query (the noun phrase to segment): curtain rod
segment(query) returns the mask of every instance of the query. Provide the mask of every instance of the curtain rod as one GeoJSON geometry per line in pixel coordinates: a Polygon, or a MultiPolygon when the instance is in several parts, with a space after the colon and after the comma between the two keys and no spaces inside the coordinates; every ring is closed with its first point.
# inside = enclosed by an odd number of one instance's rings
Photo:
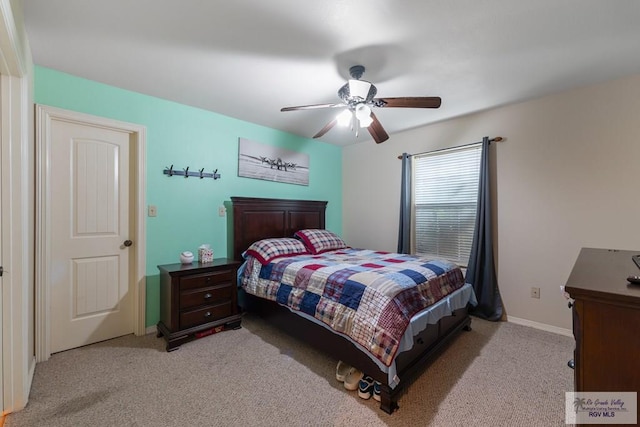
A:
{"type": "MultiPolygon", "coordinates": [[[[482,143],[482,141],[471,143],[457,146],[438,149],[430,151],[413,154],[409,154],[409,156],[421,155],[426,154],[442,151],[460,148],[473,145],[482,143]]],[[[498,136],[489,140],[490,144],[492,142],[498,142],[503,141],[503,137],[498,136]]],[[[402,155],[401,154],[398,158],[398,159],[402,159],[402,155]]]]}

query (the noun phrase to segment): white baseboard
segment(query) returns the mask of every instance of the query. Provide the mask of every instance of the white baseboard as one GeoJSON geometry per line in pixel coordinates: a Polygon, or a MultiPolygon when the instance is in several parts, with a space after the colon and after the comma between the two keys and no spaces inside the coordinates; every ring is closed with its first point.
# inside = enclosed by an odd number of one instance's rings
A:
{"type": "Polygon", "coordinates": [[[573,330],[569,329],[562,328],[546,324],[525,319],[515,317],[511,316],[507,316],[507,321],[517,324],[534,328],[566,336],[573,338],[573,330]]]}
{"type": "Polygon", "coordinates": [[[147,327],[145,330],[145,334],[155,334],[157,332],[157,328],[156,325],[154,325],[147,327]]]}

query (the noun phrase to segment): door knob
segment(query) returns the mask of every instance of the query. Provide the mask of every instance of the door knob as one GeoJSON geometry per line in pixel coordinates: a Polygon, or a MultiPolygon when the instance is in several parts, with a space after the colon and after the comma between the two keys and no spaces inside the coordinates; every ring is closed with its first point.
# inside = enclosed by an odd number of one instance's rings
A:
{"type": "Polygon", "coordinates": [[[123,244],[124,244],[125,247],[129,247],[131,246],[133,242],[130,240],[125,240],[123,244]]]}

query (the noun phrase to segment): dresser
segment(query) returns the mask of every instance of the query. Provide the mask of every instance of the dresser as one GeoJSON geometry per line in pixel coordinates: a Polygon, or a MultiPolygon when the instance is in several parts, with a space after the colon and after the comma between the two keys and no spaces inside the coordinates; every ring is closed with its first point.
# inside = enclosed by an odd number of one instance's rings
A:
{"type": "Polygon", "coordinates": [[[583,248],[580,252],[565,287],[572,299],[573,323],[573,330],[576,342],[575,355],[575,391],[640,391],[640,286],[628,283],[626,278],[631,275],[639,275],[640,271],[631,259],[632,255],[640,254],[640,251],[631,251],[583,248]]]}
{"type": "Polygon", "coordinates": [[[225,329],[236,329],[241,327],[241,316],[237,303],[237,273],[239,262],[227,259],[215,259],[209,263],[175,264],[159,265],[160,275],[160,320],[157,325],[158,337],[164,337],[167,342],[166,351],[176,350],[184,342],[225,329]]]}

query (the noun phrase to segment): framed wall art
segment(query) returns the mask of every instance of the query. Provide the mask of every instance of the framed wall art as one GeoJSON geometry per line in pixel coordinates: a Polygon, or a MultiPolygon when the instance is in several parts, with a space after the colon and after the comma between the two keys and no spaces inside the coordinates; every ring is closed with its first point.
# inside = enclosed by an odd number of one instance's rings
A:
{"type": "Polygon", "coordinates": [[[237,176],[271,181],[309,186],[309,156],[306,154],[260,143],[243,138],[239,138],[238,172],[237,176]]]}

